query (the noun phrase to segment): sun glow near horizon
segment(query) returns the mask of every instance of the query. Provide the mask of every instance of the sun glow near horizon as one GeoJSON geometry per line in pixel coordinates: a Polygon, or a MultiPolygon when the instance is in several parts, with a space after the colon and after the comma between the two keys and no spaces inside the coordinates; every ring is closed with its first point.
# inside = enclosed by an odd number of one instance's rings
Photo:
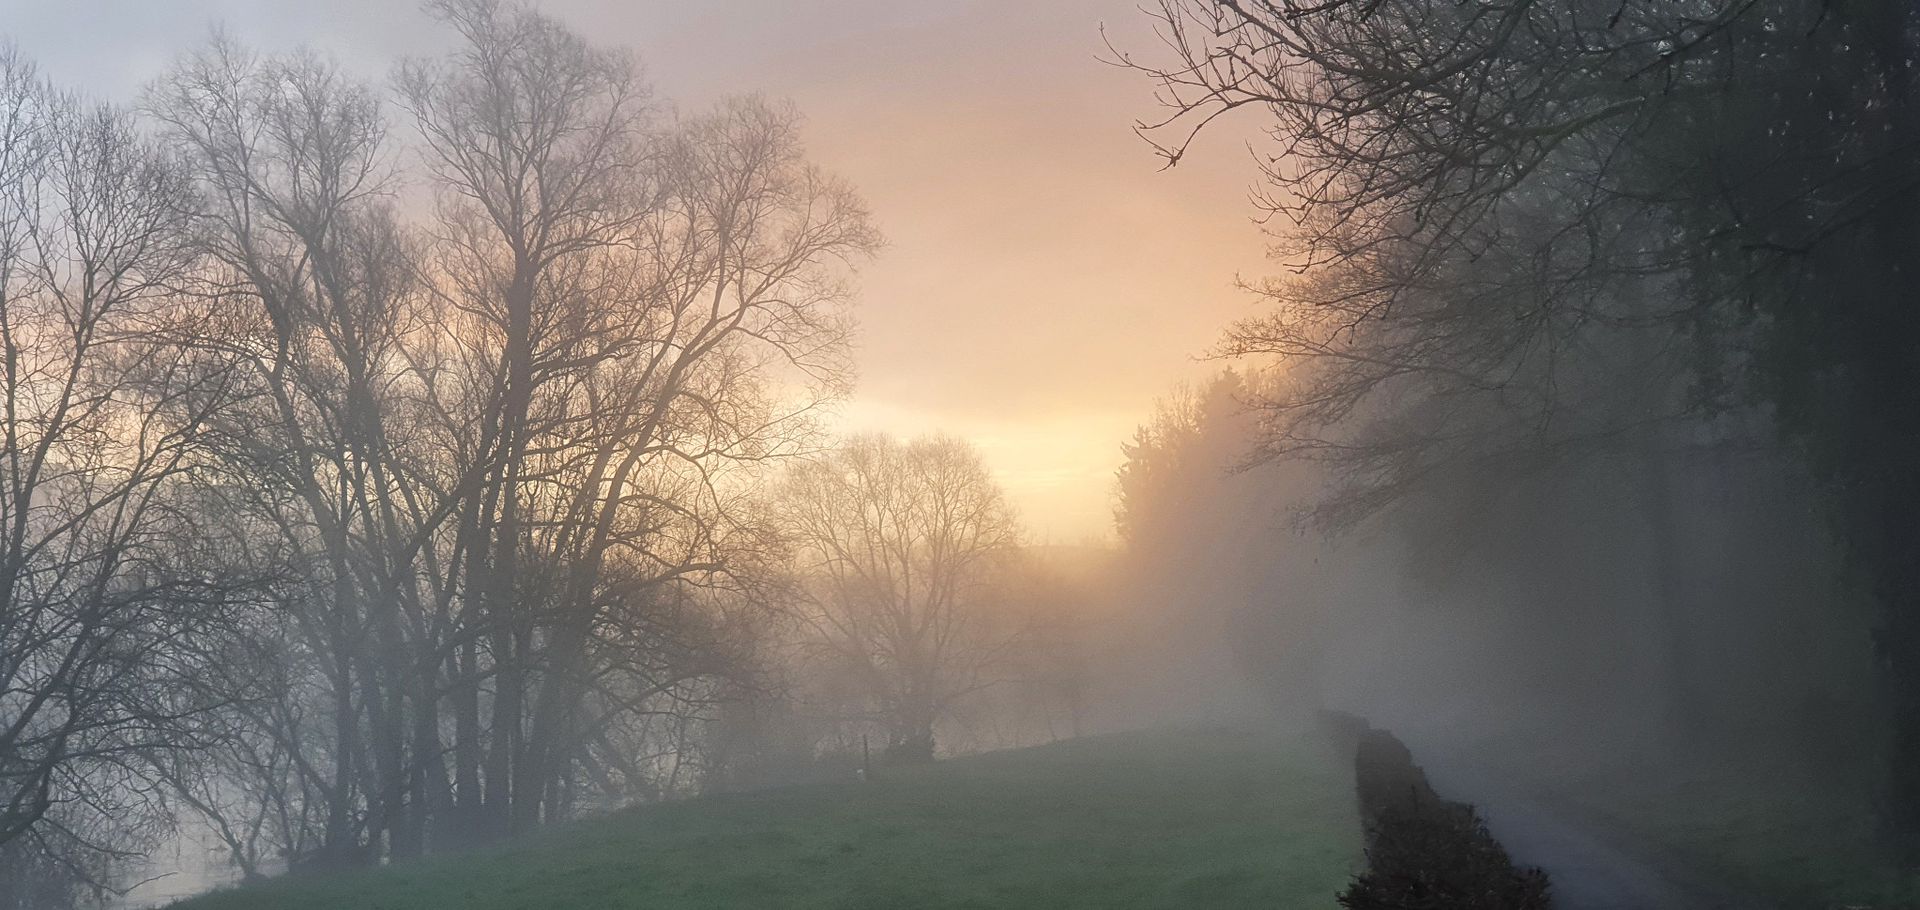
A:
{"type": "MultiPolygon", "coordinates": [[[[858,188],[887,242],[875,259],[859,264],[854,305],[857,385],[828,428],[960,436],[978,445],[1036,541],[1112,540],[1112,479],[1125,443],[1161,395],[1211,369],[1193,358],[1213,345],[1220,327],[1251,308],[1234,279],[1263,273],[1265,239],[1249,219],[1245,193],[1257,174],[1237,135],[1223,132],[1203,140],[1214,151],[1168,171],[1129,125],[1156,112],[1145,84],[1100,61],[1106,44],[1144,50],[1158,45],[1132,0],[979,0],[938,6],[850,0],[821,4],[686,5],[659,1],[544,0],[544,11],[608,45],[631,47],[658,92],[692,114],[727,96],[760,90],[795,103],[809,159],[858,188]],[[714,47],[730,48],[730,66],[712,66],[714,47]]],[[[195,46],[213,21],[244,42],[272,50],[310,44],[375,82],[400,57],[437,53],[449,40],[415,4],[342,0],[321,20],[227,0],[184,0],[165,11],[125,2],[90,22],[89,42],[68,42],[69,13],[3,1],[12,38],[35,49],[49,74],[104,97],[129,102],[166,64],[163,49],[195,46]]]]}
{"type": "Polygon", "coordinates": [[[976,447],[1015,508],[1028,543],[1110,545],[1115,541],[1113,518],[1113,479],[1124,458],[1121,445],[1144,418],[1142,411],[1064,412],[1052,415],[958,416],[897,406],[857,396],[843,405],[827,425],[838,433],[878,432],[903,437],[943,434],[961,438],[976,447]]]}

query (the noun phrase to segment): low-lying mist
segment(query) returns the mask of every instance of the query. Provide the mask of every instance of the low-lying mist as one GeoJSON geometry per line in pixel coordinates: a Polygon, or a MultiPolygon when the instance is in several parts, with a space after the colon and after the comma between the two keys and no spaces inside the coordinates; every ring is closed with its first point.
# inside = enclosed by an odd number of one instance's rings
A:
{"type": "Polygon", "coordinates": [[[1251,384],[1230,373],[1208,387],[1173,397],[1141,435],[1122,474],[1120,520],[1126,538],[1113,574],[1121,616],[1105,645],[1103,718],[1110,724],[1273,718],[1307,721],[1322,710],[1349,712],[1399,734],[1434,766],[1620,814],[1708,779],[1723,789],[1755,788],[1754,800],[1818,788],[1864,814],[1876,767],[1869,605],[1853,588],[1812,486],[1761,436],[1703,445],[1604,448],[1508,471],[1493,464],[1440,477],[1362,521],[1332,529],[1322,520],[1334,478],[1312,462],[1249,463],[1260,427],[1251,384]]]}

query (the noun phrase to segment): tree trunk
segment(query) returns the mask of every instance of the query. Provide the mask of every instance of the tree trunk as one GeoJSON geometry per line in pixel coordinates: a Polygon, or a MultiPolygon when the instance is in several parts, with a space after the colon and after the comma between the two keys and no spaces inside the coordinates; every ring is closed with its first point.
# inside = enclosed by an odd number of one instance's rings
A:
{"type": "Polygon", "coordinates": [[[525,707],[525,670],[521,659],[529,630],[523,629],[517,569],[521,534],[519,482],[529,441],[533,375],[531,333],[534,273],[532,264],[516,262],[515,280],[506,293],[506,384],[502,403],[501,434],[504,446],[498,497],[500,519],[494,527],[493,556],[488,574],[488,613],[492,628],[495,687],[492,716],[492,747],[487,766],[487,812],[491,834],[509,835],[515,828],[514,800],[523,797],[537,798],[537,794],[519,794],[513,788],[515,768],[522,750],[521,726],[525,707]]]}

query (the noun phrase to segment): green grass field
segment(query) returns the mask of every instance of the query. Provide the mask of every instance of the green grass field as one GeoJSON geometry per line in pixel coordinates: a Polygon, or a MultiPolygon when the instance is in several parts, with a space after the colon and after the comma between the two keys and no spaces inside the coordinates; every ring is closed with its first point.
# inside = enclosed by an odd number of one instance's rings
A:
{"type": "Polygon", "coordinates": [[[825,908],[887,910],[950,908],[1327,908],[1361,858],[1349,768],[1328,746],[1264,733],[1206,731],[1114,735],[951,760],[928,767],[884,770],[874,781],[797,787],[651,806],[569,825],[516,845],[328,878],[309,877],[223,892],[175,905],[177,910],[682,910],[686,908],[825,908]]]}

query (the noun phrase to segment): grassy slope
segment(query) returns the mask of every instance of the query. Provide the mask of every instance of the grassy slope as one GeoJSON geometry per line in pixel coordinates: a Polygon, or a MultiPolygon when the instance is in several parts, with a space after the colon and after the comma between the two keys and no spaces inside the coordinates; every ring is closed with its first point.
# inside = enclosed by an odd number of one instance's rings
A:
{"type": "Polygon", "coordinates": [[[178,910],[402,910],[562,910],[720,908],[1072,908],[1333,907],[1332,897],[1360,862],[1349,769],[1328,749],[1260,734],[1210,732],[1118,735],[959,759],[924,768],[888,770],[877,781],[791,788],[648,807],[566,827],[523,844],[489,852],[433,859],[334,878],[275,882],[176,904],[178,910]]]}

